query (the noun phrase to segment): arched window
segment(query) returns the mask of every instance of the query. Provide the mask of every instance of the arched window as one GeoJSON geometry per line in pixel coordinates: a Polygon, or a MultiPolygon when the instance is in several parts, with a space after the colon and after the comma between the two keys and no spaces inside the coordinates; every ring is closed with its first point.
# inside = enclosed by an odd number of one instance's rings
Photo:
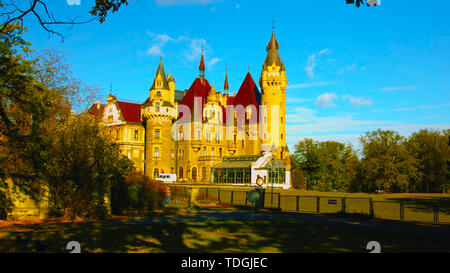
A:
{"type": "Polygon", "coordinates": [[[203,181],[207,181],[206,173],[206,169],[204,166],[202,169],[202,177],[203,181]]]}
{"type": "Polygon", "coordinates": [[[214,156],[215,154],[215,150],[213,146],[211,149],[211,156],[214,156]]]}
{"type": "Polygon", "coordinates": [[[207,154],[207,148],[205,147],[203,147],[203,156],[206,156],[207,154]]]}
{"type": "Polygon", "coordinates": [[[154,150],[154,157],[159,157],[160,156],[160,152],[158,147],[157,146],[154,150]]]}
{"type": "Polygon", "coordinates": [[[183,168],[181,167],[179,167],[179,174],[178,172],[179,179],[183,179],[183,168]]]}
{"type": "Polygon", "coordinates": [[[156,168],[154,170],[154,177],[155,179],[159,177],[159,170],[160,169],[156,168]]]}
{"type": "Polygon", "coordinates": [[[197,169],[198,168],[194,167],[192,169],[192,178],[195,182],[197,179],[197,169]]]}
{"type": "Polygon", "coordinates": [[[222,157],[222,148],[219,148],[219,156],[222,157]]]}

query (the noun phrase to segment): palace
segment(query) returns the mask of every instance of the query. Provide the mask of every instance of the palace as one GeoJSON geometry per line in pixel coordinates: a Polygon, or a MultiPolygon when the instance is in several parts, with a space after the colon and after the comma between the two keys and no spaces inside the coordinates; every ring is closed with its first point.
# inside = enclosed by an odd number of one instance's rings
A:
{"type": "Polygon", "coordinates": [[[199,75],[186,91],[175,90],[175,80],[172,74],[166,75],[161,57],[147,100],[141,104],[119,101],[111,93],[107,98],[106,104],[95,102],[88,112],[97,117],[104,125],[109,127],[122,154],[128,156],[134,163],[135,167],[154,179],[162,173],[177,174],[177,181],[221,184],[274,186],[286,188],[290,188],[290,165],[289,152],[285,140],[285,93],[287,82],[285,67],[280,57],[278,43],[273,30],[272,35],[266,49],[267,53],[259,80],[260,91],[251,74],[247,73],[240,87],[233,97],[228,94],[228,78],[225,72],[224,92],[219,92],[206,80],[204,58],[202,53],[199,68],[199,75]]]}

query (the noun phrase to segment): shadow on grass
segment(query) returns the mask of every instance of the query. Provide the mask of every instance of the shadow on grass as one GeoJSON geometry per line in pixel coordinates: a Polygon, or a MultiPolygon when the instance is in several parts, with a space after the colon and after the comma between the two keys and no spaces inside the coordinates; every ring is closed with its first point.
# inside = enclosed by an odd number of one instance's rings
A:
{"type": "Polygon", "coordinates": [[[450,232],[437,234],[421,232],[391,230],[365,226],[357,223],[347,226],[314,223],[292,220],[206,220],[200,216],[196,220],[179,223],[171,222],[164,216],[160,216],[150,224],[146,219],[137,219],[130,221],[114,221],[79,223],[49,223],[17,226],[7,231],[0,229],[0,252],[70,252],[64,248],[69,241],[80,241],[82,252],[144,252],[148,253],[157,252],[176,252],[180,253],[195,252],[288,252],[292,253],[307,252],[368,252],[365,248],[368,241],[380,241],[383,252],[450,252],[450,232]]]}

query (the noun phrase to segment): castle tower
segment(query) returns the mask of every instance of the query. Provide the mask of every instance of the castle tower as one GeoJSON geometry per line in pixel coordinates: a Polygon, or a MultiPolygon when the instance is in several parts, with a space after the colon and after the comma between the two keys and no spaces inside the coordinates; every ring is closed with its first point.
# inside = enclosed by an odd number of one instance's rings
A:
{"type": "Polygon", "coordinates": [[[174,105],[175,79],[170,75],[167,79],[161,57],[155,76],[153,83],[150,89],[150,97],[147,103],[142,106],[142,121],[144,122],[146,131],[145,136],[146,143],[145,152],[145,173],[150,177],[154,179],[161,173],[173,173],[175,170],[175,147],[171,130],[172,124],[176,117],[176,109],[174,105]]]}
{"type": "MultiPolygon", "coordinates": [[[[262,72],[259,82],[261,90],[261,104],[265,110],[261,111],[261,128],[260,132],[261,142],[261,151],[271,151],[278,159],[289,159],[289,156],[285,140],[285,105],[286,93],[285,93],[287,82],[286,73],[284,64],[281,60],[279,52],[279,45],[276,39],[275,34],[273,29],[271,38],[267,47],[266,46],[267,55],[262,67],[262,72]]],[[[288,166],[288,162],[283,162],[288,166]]]]}

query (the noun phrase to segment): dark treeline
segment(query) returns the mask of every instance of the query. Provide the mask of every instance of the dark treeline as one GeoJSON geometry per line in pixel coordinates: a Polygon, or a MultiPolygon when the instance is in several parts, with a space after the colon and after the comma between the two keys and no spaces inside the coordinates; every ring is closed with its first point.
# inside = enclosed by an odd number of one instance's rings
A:
{"type": "Polygon", "coordinates": [[[413,133],[408,137],[401,136],[398,132],[379,129],[375,131],[368,132],[360,138],[360,148],[356,149],[353,145],[332,141],[319,142],[306,138],[295,145],[295,153],[291,155],[292,169],[292,181],[295,188],[318,191],[377,192],[375,191],[392,192],[431,193],[442,193],[449,192],[450,188],[450,130],[439,131],[424,129],[413,133]]]}

